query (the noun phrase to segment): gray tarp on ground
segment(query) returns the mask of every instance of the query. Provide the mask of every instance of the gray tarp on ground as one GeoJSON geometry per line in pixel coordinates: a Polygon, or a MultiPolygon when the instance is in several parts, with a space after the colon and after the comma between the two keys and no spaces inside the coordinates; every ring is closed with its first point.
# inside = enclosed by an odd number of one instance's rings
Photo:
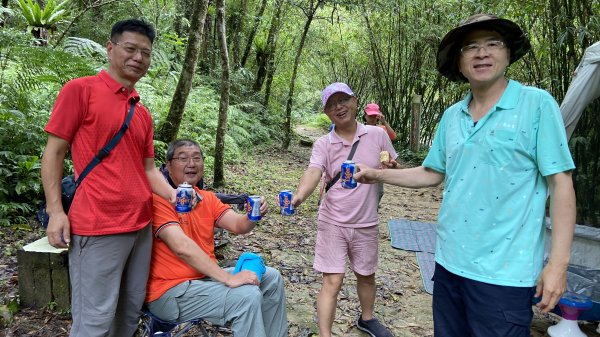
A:
{"type": "MultiPolygon", "coordinates": [[[[580,225],[576,225],[571,252],[571,259],[567,276],[567,286],[569,291],[586,295],[591,297],[594,302],[600,303],[600,228],[596,228],[580,225]]],[[[545,260],[549,257],[551,245],[551,221],[549,217],[546,218],[546,251],[545,260]]]]}
{"type": "Polygon", "coordinates": [[[560,107],[568,138],[570,138],[583,111],[587,105],[600,96],[600,40],[585,50],[584,55],[579,65],[576,70],[575,75],[571,83],[560,107]]]}

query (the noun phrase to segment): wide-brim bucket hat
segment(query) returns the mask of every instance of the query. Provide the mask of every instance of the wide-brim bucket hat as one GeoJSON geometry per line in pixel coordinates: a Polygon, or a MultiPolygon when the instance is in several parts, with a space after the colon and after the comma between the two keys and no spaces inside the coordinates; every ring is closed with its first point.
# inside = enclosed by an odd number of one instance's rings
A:
{"type": "Polygon", "coordinates": [[[459,70],[458,63],[460,50],[464,39],[472,30],[488,30],[498,32],[503,38],[510,51],[510,58],[509,65],[515,62],[528,52],[531,48],[530,42],[519,25],[509,20],[500,18],[494,15],[488,14],[475,14],[468,18],[457,27],[448,32],[439,44],[437,55],[437,69],[442,75],[455,82],[466,82],[467,80],[459,70]]]}

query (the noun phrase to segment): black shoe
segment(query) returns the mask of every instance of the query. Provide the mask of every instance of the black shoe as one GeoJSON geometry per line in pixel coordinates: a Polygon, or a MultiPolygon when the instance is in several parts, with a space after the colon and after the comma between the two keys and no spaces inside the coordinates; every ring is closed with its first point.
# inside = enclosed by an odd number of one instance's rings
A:
{"type": "Polygon", "coordinates": [[[357,320],[356,325],[358,329],[367,333],[372,337],[394,337],[392,333],[383,325],[375,318],[368,320],[363,320],[360,315],[357,320]]]}

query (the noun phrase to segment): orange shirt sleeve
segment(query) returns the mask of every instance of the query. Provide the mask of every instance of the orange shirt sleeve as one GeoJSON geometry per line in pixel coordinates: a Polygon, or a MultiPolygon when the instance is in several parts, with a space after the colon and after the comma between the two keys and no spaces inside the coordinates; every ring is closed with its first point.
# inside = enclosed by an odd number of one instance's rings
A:
{"type": "Polygon", "coordinates": [[[391,141],[394,141],[397,137],[396,133],[390,128],[389,132],[385,125],[379,125],[388,135],[391,141]]]}

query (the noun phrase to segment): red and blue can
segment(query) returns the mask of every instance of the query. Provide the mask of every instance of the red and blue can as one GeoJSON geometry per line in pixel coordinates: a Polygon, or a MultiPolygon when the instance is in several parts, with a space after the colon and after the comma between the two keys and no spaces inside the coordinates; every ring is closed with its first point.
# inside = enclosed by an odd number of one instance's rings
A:
{"type": "Polygon", "coordinates": [[[342,187],[345,188],[349,189],[353,189],[357,187],[357,183],[356,180],[354,180],[353,176],[356,171],[356,166],[355,162],[350,160],[346,160],[342,165],[341,170],[341,174],[340,178],[342,187]]]}
{"type": "Polygon", "coordinates": [[[261,203],[260,196],[252,195],[253,196],[248,196],[247,201],[247,207],[246,205],[249,220],[253,222],[256,222],[261,220],[261,216],[260,209],[261,203]]]}
{"type": "Polygon", "coordinates": [[[295,211],[293,206],[291,202],[293,197],[293,195],[292,191],[288,190],[284,190],[279,193],[279,203],[281,211],[281,214],[285,216],[289,216],[293,215],[295,211]]]}
{"type": "Polygon", "coordinates": [[[175,208],[178,213],[189,213],[192,209],[192,198],[194,191],[192,186],[186,182],[184,182],[178,186],[176,194],[176,204],[175,208]]]}

